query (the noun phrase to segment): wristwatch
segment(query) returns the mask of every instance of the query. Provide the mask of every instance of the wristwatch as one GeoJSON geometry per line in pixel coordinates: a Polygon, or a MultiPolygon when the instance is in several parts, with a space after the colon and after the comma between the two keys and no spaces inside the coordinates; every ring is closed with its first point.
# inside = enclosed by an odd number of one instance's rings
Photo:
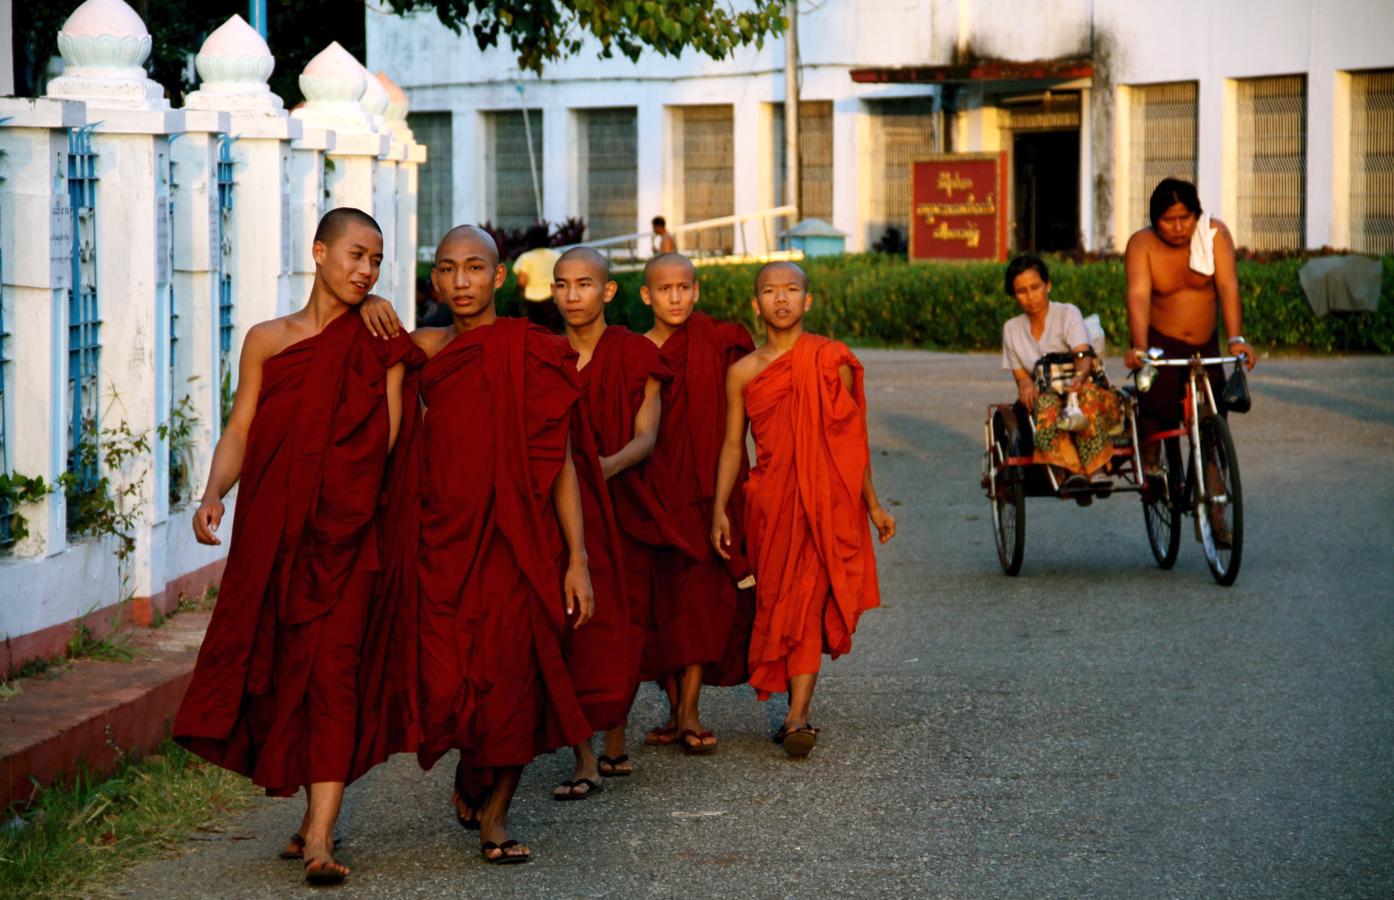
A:
{"type": "Polygon", "coordinates": [[[1248,343],[1242,335],[1239,335],[1228,338],[1228,343],[1236,343],[1247,344],[1248,343]]]}

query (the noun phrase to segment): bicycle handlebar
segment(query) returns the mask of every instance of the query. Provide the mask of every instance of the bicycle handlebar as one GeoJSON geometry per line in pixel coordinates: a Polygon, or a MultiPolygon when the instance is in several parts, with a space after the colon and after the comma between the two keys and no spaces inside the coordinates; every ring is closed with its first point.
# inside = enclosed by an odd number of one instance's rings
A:
{"type": "Polygon", "coordinates": [[[1225,364],[1237,361],[1244,357],[1238,356],[1220,356],[1222,357],[1171,359],[1146,359],[1145,362],[1155,367],[1164,366],[1187,366],[1197,363],[1201,365],[1210,365],[1225,364]]]}

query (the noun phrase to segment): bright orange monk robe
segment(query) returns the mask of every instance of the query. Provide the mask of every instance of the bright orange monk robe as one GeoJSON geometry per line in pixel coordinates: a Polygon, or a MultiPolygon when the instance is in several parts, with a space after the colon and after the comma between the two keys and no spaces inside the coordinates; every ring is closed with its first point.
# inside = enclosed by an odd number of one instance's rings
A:
{"type": "Polygon", "coordinates": [[[381,744],[399,750],[417,737],[419,763],[427,769],[452,748],[462,751],[455,784],[466,797],[478,797],[492,782],[494,768],[525,765],[538,755],[585,740],[593,733],[563,654],[569,624],[563,598],[565,547],[551,494],[563,464],[576,399],[574,356],[564,342],[522,319],[505,318],[457,335],[425,365],[420,381],[425,416],[417,434],[418,475],[405,472],[393,484],[384,521],[393,525],[383,589],[399,615],[394,633],[406,636],[419,629],[419,659],[396,658],[382,691],[388,731],[381,744]]]}
{"type": "Polygon", "coordinates": [[[756,447],[756,463],[745,486],[748,550],[756,577],[756,612],[749,649],[750,682],[761,699],[787,690],[790,677],[818,672],[823,651],[835,658],[849,651],[858,619],[865,610],[879,606],[879,591],[868,511],[862,492],[869,459],[862,366],[844,344],[805,332],[792,349],[780,356],[745,386],[743,395],[756,447]],[[845,390],[838,369],[845,364],[853,373],[852,391],[845,390]]]}
{"type": "Polygon", "coordinates": [[[375,516],[388,455],[389,419],[385,388],[386,369],[403,360],[413,370],[424,358],[406,336],[387,342],[370,336],[356,312],[337,317],[320,334],[290,346],[264,362],[260,394],[247,439],[227,563],[216,606],[189,687],[175,719],[173,737],[198,755],[250,778],[273,795],[289,795],[312,782],[350,782],[364,770],[353,764],[359,704],[359,678],[383,662],[363,658],[360,651],[379,559],[375,516]]]}
{"type": "MultiPolygon", "coordinates": [[[[746,681],[746,659],[754,593],[736,586],[750,572],[741,549],[744,517],[736,492],[727,507],[733,530],[733,559],[729,564],[712,551],[709,539],[715,491],[715,476],[724,432],[726,408],[725,380],[728,366],[753,350],[753,341],[743,325],[719,322],[697,311],[663,344],[662,355],[674,375],[662,394],[662,413],[658,443],[648,465],[648,478],[658,487],[682,544],[676,549],[661,549],[656,560],[651,628],[646,665],[649,675],[662,679],[694,664],[703,666],[703,682],[710,685],[734,685],[746,681]]],[[[744,483],[747,468],[742,462],[736,488],[744,483]]]]}

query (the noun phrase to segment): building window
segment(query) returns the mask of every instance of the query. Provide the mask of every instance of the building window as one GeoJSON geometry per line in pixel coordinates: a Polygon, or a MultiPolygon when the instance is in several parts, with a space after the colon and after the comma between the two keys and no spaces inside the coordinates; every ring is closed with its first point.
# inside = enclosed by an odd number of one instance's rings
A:
{"type": "Polygon", "coordinates": [[[99,488],[97,439],[99,424],[100,315],[96,282],[97,250],[95,235],[96,207],[96,158],[91,147],[90,126],[69,131],[68,185],[73,221],[72,272],[68,298],[68,388],[66,397],[68,470],[75,478],[68,490],[69,503],[68,530],[73,533],[77,524],[71,508],[99,488]]]}
{"type": "Polygon", "coordinates": [[[1197,179],[1197,119],[1198,85],[1195,81],[1133,86],[1129,91],[1129,152],[1128,227],[1134,229],[1150,225],[1148,206],[1152,190],[1166,177],[1178,178],[1195,184],[1197,179]]]}
{"type": "Polygon", "coordinates": [[[910,170],[912,162],[935,154],[941,146],[933,98],[925,97],[867,102],[871,122],[870,195],[867,228],[867,245],[881,240],[889,228],[897,228],[902,242],[908,240],[912,191],[910,170]]]}
{"type": "Polygon", "coordinates": [[[541,110],[500,111],[487,114],[488,156],[487,219],[495,227],[525,228],[542,218],[543,201],[542,182],[544,170],[543,143],[543,115],[541,110]]]}
{"type": "Polygon", "coordinates": [[[1394,70],[1353,73],[1351,77],[1350,246],[1353,250],[1375,254],[1394,253],[1394,70]]]}
{"type": "Polygon", "coordinates": [[[427,161],[419,170],[417,237],[418,252],[430,258],[438,241],[455,224],[453,214],[453,183],[452,114],[447,112],[412,113],[408,117],[408,125],[418,142],[428,147],[427,161]]]}
{"type": "Polygon", "coordinates": [[[233,345],[235,320],[232,274],[232,251],[234,182],[231,149],[232,137],[224,135],[219,141],[219,152],[216,172],[219,210],[220,214],[218,219],[220,258],[218,265],[219,369],[220,423],[225,426],[230,414],[235,391],[237,362],[233,345]]]}
{"type": "MultiPolygon", "coordinates": [[[[800,218],[817,218],[831,223],[833,214],[833,105],[831,101],[803,101],[799,105],[800,218]]],[[[792,203],[787,197],[787,168],[786,164],[784,103],[773,104],[774,197],[776,206],[792,203]]]]}
{"type": "Polygon", "coordinates": [[[1297,75],[1239,80],[1237,84],[1237,128],[1236,235],[1239,244],[1252,250],[1299,249],[1306,244],[1305,196],[1306,180],[1306,76],[1297,75]]]}
{"type": "MultiPolygon", "coordinates": [[[[681,106],[674,113],[679,136],[676,145],[681,155],[679,167],[683,225],[734,215],[734,154],[733,109],[730,105],[681,106]]],[[[679,242],[680,249],[703,254],[729,254],[733,252],[734,230],[729,225],[684,235],[679,242]]]]}
{"type": "Polygon", "coordinates": [[[637,110],[632,108],[585,109],[578,113],[581,152],[578,167],[583,183],[579,196],[584,204],[581,211],[586,223],[585,239],[593,240],[633,233],[637,226],[637,110]]]}

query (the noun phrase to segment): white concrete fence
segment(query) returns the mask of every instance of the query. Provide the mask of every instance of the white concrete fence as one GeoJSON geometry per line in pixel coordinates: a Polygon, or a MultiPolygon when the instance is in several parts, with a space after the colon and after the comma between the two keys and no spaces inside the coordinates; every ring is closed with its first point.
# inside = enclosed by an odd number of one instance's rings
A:
{"type": "Polygon", "coordinates": [[[190,499],[199,495],[236,379],[241,340],[250,324],[297,309],[307,297],[314,275],[310,244],[319,217],[333,206],[355,206],[373,215],[383,229],[386,256],[376,291],[394,300],[404,321],[413,322],[417,169],[427,156],[406,126],[406,96],[384,75],[375,76],[336,42],[315,57],[299,76],[306,103],[288,114],[267,84],[275,62],[265,41],[238,15],[210,34],[194,61],[202,84],[175,110],[141,66],[153,49],[145,24],[123,0],[88,0],[62,26],[57,41],[66,67],[41,99],[0,97],[0,469],[57,484],[65,472],[76,478],[73,501],[104,494],[112,503],[97,503],[97,536],[76,534],[81,518],[61,488],[32,503],[0,502],[0,676],[34,659],[60,654],[80,621],[99,635],[127,619],[146,625],[220,577],[234,510],[230,502],[221,547],[197,546],[188,525],[190,499]],[[97,462],[80,464],[95,437],[97,462]]]}

